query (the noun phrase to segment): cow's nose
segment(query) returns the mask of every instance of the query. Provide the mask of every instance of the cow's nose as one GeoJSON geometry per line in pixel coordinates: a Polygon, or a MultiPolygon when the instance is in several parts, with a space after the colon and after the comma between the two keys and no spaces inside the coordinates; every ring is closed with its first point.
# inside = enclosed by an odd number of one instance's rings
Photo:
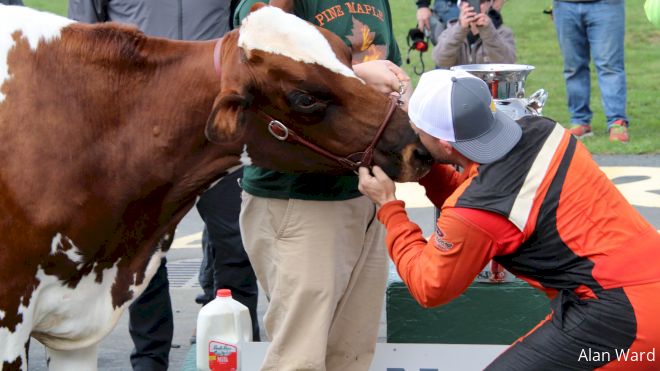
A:
{"type": "Polygon", "coordinates": [[[413,152],[414,157],[419,160],[423,163],[431,163],[434,161],[432,156],[430,152],[422,145],[418,145],[413,152]]]}

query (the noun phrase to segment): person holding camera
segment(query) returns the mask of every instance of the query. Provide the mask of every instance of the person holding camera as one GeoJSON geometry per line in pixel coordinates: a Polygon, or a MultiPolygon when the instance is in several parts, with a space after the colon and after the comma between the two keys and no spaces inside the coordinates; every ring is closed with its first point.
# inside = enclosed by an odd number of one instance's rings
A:
{"type": "Polygon", "coordinates": [[[437,38],[441,32],[445,29],[448,23],[458,18],[459,11],[457,5],[457,0],[435,0],[432,11],[431,8],[431,0],[416,0],[417,10],[416,16],[417,20],[417,28],[423,33],[428,34],[434,46],[436,44],[437,38]]]}
{"type": "MultiPolygon", "coordinates": [[[[447,68],[457,65],[491,63],[515,63],[516,59],[515,41],[512,30],[503,24],[501,13],[495,8],[492,0],[478,0],[474,1],[460,1],[459,6],[460,11],[458,20],[451,22],[448,26],[437,38],[437,46],[433,51],[433,59],[440,68],[447,68]]],[[[497,4],[501,7],[501,1],[497,4]]]]}

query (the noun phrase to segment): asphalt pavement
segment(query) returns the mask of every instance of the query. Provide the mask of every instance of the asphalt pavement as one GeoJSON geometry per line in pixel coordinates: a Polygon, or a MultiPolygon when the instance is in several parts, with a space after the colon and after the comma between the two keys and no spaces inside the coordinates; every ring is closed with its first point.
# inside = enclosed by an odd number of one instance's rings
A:
{"type": "MultiPolygon", "coordinates": [[[[203,224],[194,207],[182,221],[178,227],[174,244],[167,256],[175,323],[173,345],[170,356],[170,370],[181,370],[190,349],[189,339],[195,328],[197,314],[201,306],[194,303],[194,298],[200,291],[197,281],[197,272],[202,258],[201,247],[201,233],[203,224]]],[[[633,156],[594,156],[595,160],[619,188],[624,195],[656,228],[660,230],[660,155],[637,155],[633,156]]],[[[128,315],[124,313],[113,332],[102,341],[99,347],[99,370],[106,371],[131,370],[129,355],[133,345],[128,334],[128,315]]],[[[426,235],[432,234],[434,223],[434,209],[426,199],[419,187],[411,184],[397,186],[397,197],[405,199],[410,217],[420,225],[426,235]]],[[[30,349],[29,370],[41,371],[46,370],[45,351],[42,345],[33,339],[30,349]]],[[[383,312],[379,337],[379,342],[386,342],[385,316],[383,312]]],[[[259,315],[261,321],[266,305],[265,297],[260,296],[259,315]]]]}

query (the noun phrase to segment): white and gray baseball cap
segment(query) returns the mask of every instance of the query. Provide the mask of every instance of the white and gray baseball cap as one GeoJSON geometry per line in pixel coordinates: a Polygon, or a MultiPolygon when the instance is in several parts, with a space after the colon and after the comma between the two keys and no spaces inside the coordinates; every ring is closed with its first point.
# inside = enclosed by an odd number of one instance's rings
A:
{"type": "Polygon", "coordinates": [[[520,126],[506,114],[497,110],[487,85],[484,81],[464,71],[440,70],[428,71],[422,75],[409,103],[409,118],[421,130],[432,136],[449,142],[460,153],[472,161],[484,164],[493,162],[503,157],[518,143],[522,134],[520,126]]]}

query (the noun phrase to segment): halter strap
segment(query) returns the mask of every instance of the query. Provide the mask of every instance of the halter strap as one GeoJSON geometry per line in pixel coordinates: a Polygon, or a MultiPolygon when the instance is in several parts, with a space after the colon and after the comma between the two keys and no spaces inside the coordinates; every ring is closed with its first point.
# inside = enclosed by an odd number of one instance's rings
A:
{"type": "Polygon", "coordinates": [[[382,136],[398,103],[396,97],[390,97],[387,112],[376,134],[367,148],[363,151],[350,154],[344,157],[338,156],[322,148],[300,136],[281,122],[273,118],[259,109],[258,113],[269,122],[268,127],[269,132],[278,140],[301,144],[319,154],[338,162],[345,168],[356,172],[360,166],[371,166],[373,162],[373,155],[375,147],[382,136]]]}
{"type": "Polygon", "coordinates": [[[213,59],[214,67],[216,72],[218,76],[222,76],[221,75],[220,52],[223,39],[224,38],[219,38],[216,42],[215,47],[214,45],[213,59]]]}

